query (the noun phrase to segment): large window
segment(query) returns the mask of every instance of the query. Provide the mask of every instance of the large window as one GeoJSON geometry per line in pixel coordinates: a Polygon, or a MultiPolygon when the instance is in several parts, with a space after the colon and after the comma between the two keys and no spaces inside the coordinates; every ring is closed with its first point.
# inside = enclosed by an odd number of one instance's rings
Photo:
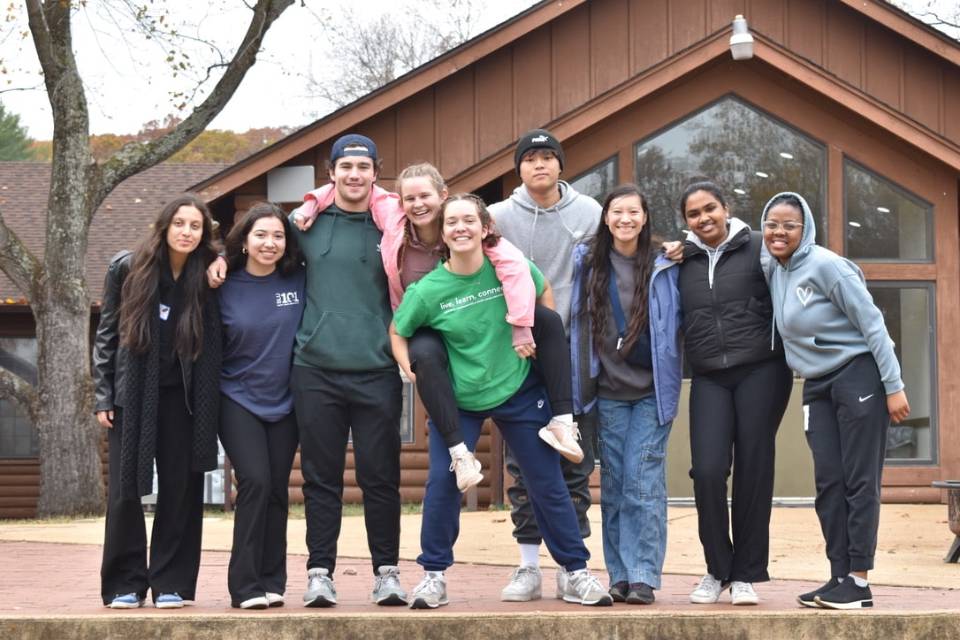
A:
{"type": "MultiPolygon", "coordinates": [[[[26,412],[14,401],[7,399],[0,399],[0,458],[35,457],[38,453],[38,443],[37,434],[26,412]]],[[[0,338],[0,366],[30,383],[36,383],[37,372],[36,367],[37,347],[35,338],[9,338],[0,338]]]]}
{"type": "Polygon", "coordinates": [[[849,160],[844,160],[844,195],[846,226],[846,255],[852,259],[861,260],[929,262],[933,257],[933,207],[888,180],[849,160]]]}
{"type": "Polygon", "coordinates": [[[935,462],[937,423],[935,384],[936,358],[934,316],[934,289],[931,283],[915,283],[871,282],[868,286],[876,304],[883,313],[886,326],[893,341],[911,407],[911,416],[900,425],[890,425],[887,441],[887,458],[915,462],[935,462]]]}
{"type": "Polygon", "coordinates": [[[679,199],[685,187],[692,182],[705,179],[713,180],[725,191],[732,214],[758,229],[763,206],[775,193],[793,190],[806,198],[811,207],[818,225],[817,234],[819,244],[827,244],[825,197],[826,154],[824,146],[737,98],[728,96],[636,145],[636,181],[650,202],[654,232],[666,238],[681,238],[680,232],[685,226],[679,212],[679,199]]]}

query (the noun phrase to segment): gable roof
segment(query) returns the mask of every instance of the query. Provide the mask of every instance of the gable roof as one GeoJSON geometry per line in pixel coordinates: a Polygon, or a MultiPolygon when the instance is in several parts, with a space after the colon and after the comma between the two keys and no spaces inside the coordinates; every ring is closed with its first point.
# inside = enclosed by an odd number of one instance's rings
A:
{"type": "MultiPolygon", "coordinates": [[[[86,278],[91,299],[99,300],[106,268],[111,257],[122,249],[133,248],[165,202],[201,180],[223,169],[227,165],[210,163],[162,163],[127,179],[108,196],[95,215],[89,232],[86,262],[86,278]]],[[[37,162],[0,162],[0,208],[6,223],[35,255],[42,256],[45,243],[45,222],[51,169],[49,164],[37,162]]],[[[0,301],[4,304],[26,304],[25,295],[0,271],[0,301]]]]}
{"type": "MultiPolygon", "coordinates": [[[[498,50],[509,46],[522,37],[584,4],[590,0],[545,0],[522,13],[421,66],[350,104],[314,122],[193,187],[208,201],[213,201],[252,179],[346,131],[423,90],[435,85],[465,67],[498,50]]],[[[960,69],[960,43],[883,0],[826,0],[846,7],[893,32],[960,69]]],[[[910,120],[908,116],[838,78],[826,82],[856,103],[870,103],[870,112],[880,116],[879,124],[896,134],[915,144],[922,138],[930,143],[934,154],[946,153],[941,159],[960,171],[960,145],[923,126],[900,125],[893,120],[910,120]]],[[[692,49],[700,50],[700,62],[727,54],[726,40],[730,23],[691,46],[664,59],[658,64],[580,106],[573,112],[582,112],[613,94],[628,95],[622,90],[635,85],[640,77],[648,77],[669,64],[689,55],[692,49]],[[712,54],[704,58],[702,54],[706,49],[712,54]]],[[[756,47],[755,56],[775,66],[787,58],[794,62],[782,71],[809,86],[824,86],[824,82],[812,82],[809,74],[830,75],[823,67],[805,60],[751,27],[753,36],[768,46],[756,47]]],[[[503,161],[511,151],[505,147],[467,170],[475,171],[480,165],[497,169],[483,173],[493,178],[511,167],[503,161]]],[[[585,126],[563,131],[562,122],[571,120],[569,113],[545,124],[563,139],[582,131],[585,126]]]]}

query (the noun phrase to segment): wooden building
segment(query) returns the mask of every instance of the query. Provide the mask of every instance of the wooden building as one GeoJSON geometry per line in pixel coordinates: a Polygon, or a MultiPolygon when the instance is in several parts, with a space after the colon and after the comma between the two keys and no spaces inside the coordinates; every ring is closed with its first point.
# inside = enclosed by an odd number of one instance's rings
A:
{"type": "MultiPolygon", "coordinates": [[[[948,345],[960,343],[960,247],[958,243],[958,178],[960,171],[960,51],[959,44],[880,0],[548,0],[196,186],[226,224],[252,201],[270,197],[271,183],[286,171],[304,171],[316,186],[326,181],[325,163],[333,140],[347,132],[362,132],[376,141],[384,162],[381,183],[389,187],[402,167],[423,159],[437,164],[453,191],[475,191],[491,202],[505,198],[518,183],[511,160],[516,137],[534,126],[549,128],[565,143],[565,178],[595,197],[618,182],[637,181],[652,200],[655,230],[669,236],[680,233],[676,201],[684,185],[697,176],[713,176],[731,193],[734,212],[755,226],[764,201],[785,188],[803,193],[816,211],[819,242],[861,264],[897,346],[914,414],[906,426],[891,431],[883,483],[886,500],[940,500],[930,481],[960,477],[960,351],[948,345]],[[733,17],[744,14],[755,42],[753,58],[734,62],[728,47],[733,17]]],[[[802,437],[798,386],[780,434],[777,496],[812,496],[809,452],[802,437]]],[[[420,496],[426,445],[421,416],[404,448],[404,495],[420,496]]],[[[686,412],[675,423],[670,452],[670,495],[691,495],[686,474],[686,412]]]]}
{"type": "MultiPolygon", "coordinates": [[[[252,156],[195,185],[225,227],[252,202],[270,198],[292,208],[305,189],[289,190],[291,176],[306,176],[306,188],[325,183],[330,144],[341,134],[358,131],[376,140],[385,165],[379,182],[390,188],[402,167],[424,159],[438,165],[453,191],[475,191],[491,202],[505,198],[518,183],[512,161],[515,138],[533,127],[548,127],[563,141],[567,158],[563,177],[594,197],[622,181],[636,181],[651,199],[654,230],[673,238],[680,232],[676,201],[682,188],[695,177],[710,176],[726,187],[735,214],[756,226],[763,203],[776,191],[795,190],[808,197],[818,219],[818,242],[856,261],[863,269],[897,346],[913,411],[907,424],[891,431],[883,482],[884,500],[939,501],[930,481],[960,477],[960,350],[948,346],[960,343],[960,229],[958,225],[958,181],[960,170],[960,45],[881,0],[548,0],[252,156]],[[755,44],[751,59],[733,61],[728,45],[733,17],[746,17],[755,44]]],[[[805,498],[813,495],[810,455],[803,440],[798,381],[779,436],[776,496],[805,498]]],[[[422,411],[415,411],[409,388],[403,429],[403,493],[405,500],[420,500],[426,473],[426,441],[422,411]]],[[[668,456],[671,497],[691,496],[685,409],[675,423],[668,456]]],[[[496,456],[496,438],[484,438],[482,459],[487,470],[496,456]]],[[[500,500],[502,489],[483,484],[479,501],[500,500]]],[[[290,492],[299,498],[300,475],[295,469],[290,492]]]]}

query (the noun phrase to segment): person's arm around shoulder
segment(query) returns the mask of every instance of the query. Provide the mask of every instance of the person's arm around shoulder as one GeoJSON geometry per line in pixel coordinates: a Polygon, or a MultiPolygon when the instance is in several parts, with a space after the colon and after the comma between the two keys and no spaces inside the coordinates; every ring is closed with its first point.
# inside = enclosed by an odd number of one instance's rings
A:
{"type": "Polygon", "coordinates": [[[122,286],[129,266],[130,252],[122,252],[116,255],[108,267],[105,277],[103,298],[101,304],[100,318],[94,340],[94,347],[92,360],[95,391],[95,413],[99,424],[106,428],[112,428],[114,417],[114,387],[117,353],[119,342],[119,323],[122,286]]]}
{"type": "Polygon", "coordinates": [[[497,244],[491,247],[484,246],[484,252],[489,259],[502,285],[507,311],[506,321],[512,325],[522,327],[532,327],[534,322],[534,307],[536,303],[536,289],[527,260],[520,250],[513,244],[501,237],[497,244]]]}
{"type": "Polygon", "coordinates": [[[885,389],[888,411],[894,423],[899,423],[909,415],[910,409],[901,376],[900,366],[895,354],[893,342],[889,335],[882,314],[870,295],[862,275],[857,267],[844,259],[836,266],[840,276],[830,290],[830,298],[841,310],[864,337],[877,364],[885,389]]]}

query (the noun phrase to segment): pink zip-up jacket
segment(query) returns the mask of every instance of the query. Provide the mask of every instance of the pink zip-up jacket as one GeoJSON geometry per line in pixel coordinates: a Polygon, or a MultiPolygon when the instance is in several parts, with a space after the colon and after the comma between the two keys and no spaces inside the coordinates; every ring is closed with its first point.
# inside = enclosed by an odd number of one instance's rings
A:
{"type": "MultiPolygon", "coordinates": [[[[517,327],[533,327],[536,291],[527,260],[520,250],[502,237],[496,246],[483,248],[484,253],[489,258],[502,285],[507,309],[506,322],[517,327]]],[[[382,233],[381,255],[388,284],[391,305],[394,310],[399,306],[404,292],[400,276],[399,254],[404,241],[406,220],[399,195],[374,185],[371,191],[369,207],[375,224],[382,233]]],[[[303,204],[294,212],[306,219],[312,219],[334,202],[334,188],[331,183],[305,194],[303,204]]]]}

